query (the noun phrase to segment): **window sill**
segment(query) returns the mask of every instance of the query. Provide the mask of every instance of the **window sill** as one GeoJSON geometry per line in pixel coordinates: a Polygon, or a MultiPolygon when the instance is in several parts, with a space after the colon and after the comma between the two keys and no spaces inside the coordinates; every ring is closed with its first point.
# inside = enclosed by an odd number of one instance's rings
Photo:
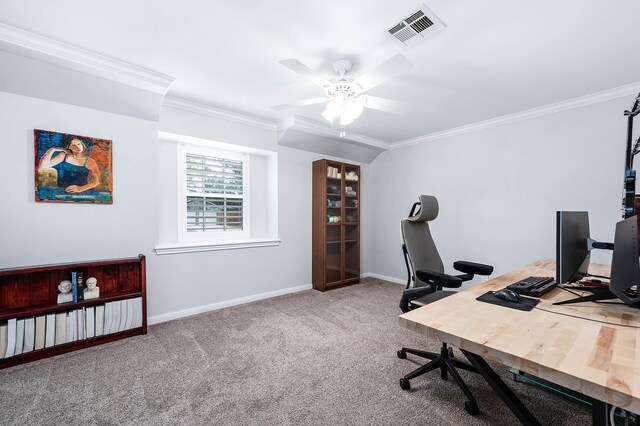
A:
{"type": "Polygon", "coordinates": [[[185,253],[209,251],[230,250],[274,246],[280,246],[281,240],[277,238],[265,238],[263,239],[254,239],[216,242],[204,242],[180,243],[158,246],[154,249],[157,255],[164,255],[185,253]]]}

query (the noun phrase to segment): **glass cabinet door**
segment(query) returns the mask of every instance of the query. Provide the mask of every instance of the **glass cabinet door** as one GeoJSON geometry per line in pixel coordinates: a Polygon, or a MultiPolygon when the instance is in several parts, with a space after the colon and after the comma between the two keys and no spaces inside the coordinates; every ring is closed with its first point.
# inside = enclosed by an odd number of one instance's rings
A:
{"type": "Polygon", "coordinates": [[[346,224],[345,227],[345,247],[344,252],[345,274],[345,279],[350,279],[359,277],[360,252],[359,241],[359,225],[355,224],[354,225],[346,224]]]}
{"type": "Polygon", "coordinates": [[[338,224],[335,225],[331,224],[327,224],[326,229],[326,254],[325,252],[326,260],[326,282],[329,283],[338,282],[342,280],[341,273],[342,268],[341,261],[341,247],[342,243],[341,234],[341,226],[338,224]]]}

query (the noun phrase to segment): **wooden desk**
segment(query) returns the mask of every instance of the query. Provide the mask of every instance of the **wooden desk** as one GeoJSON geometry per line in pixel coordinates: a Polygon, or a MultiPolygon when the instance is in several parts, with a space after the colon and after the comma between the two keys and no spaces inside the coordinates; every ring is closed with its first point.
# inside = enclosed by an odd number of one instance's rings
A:
{"type": "MultiPolygon", "coordinates": [[[[489,359],[523,371],[581,393],[594,399],[594,424],[606,413],[606,405],[599,400],[640,414],[640,311],[623,305],[585,303],[572,305],[554,306],[554,302],[569,299],[575,296],[557,288],[543,296],[536,309],[526,312],[476,301],[476,297],[492,290],[497,290],[528,276],[555,276],[555,261],[542,260],[400,316],[400,324],[404,327],[456,346],[466,353],[478,355],[476,360],[470,359],[473,364],[489,359]],[[566,315],[580,316],[575,318],[566,315]]],[[[490,381],[496,378],[483,375],[508,405],[517,404],[509,407],[523,423],[537,424],[532,415],[528,422],[526,416],[531,415],[516,397],[516,401],[505,399],[490,381]]],[[[591,264],[590,273],[608,275],[609,266],[591,264]]]]}

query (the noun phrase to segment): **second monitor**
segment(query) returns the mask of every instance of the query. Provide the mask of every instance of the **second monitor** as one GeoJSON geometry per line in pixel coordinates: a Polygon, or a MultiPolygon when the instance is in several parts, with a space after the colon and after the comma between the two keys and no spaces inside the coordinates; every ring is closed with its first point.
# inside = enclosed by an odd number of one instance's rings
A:
{"type": "Polygon", "coordinates": [[[588,211],[558,211],[556,215],[556,284],[563,284],[578,281],[587,276],[590,259],[590,252],[588,242],[590,238],[588,211]]]}
{"type": "Polygon", "coordinates": [[[616,224],[614,244],[597,242],[589,237],[588,212],[557,212],[557,277],[558,283],[570,283],[592,275],[588,275],[588,269],[591,249],[596,248],[613,250],[610,284],[604,288],[583,287],[579,288],[592,294],[578,298],[554,303],[558,305],[591,301],[592,302],[618,298],[628,305],[634,307],[640,307],[640,295],[638,289],[640,285],[640,266],[638,240],[638,219],[635,215],[616,224]]]}
{"type": "MultiPolygon", "coordinates": [[[[590,254],[592,249],[599,249],[614,250],[614,244],[596,241],[590,238],[589,221],[588,211],[557,211],[556,244],[556,281],[559,285],[578,281],[590,276],[595,277],[595,275],[589,275],[588,270],[590,259],[590,254]]],[[[607,277],[596,276],[599,278],[609,278],[607,277]]]]}

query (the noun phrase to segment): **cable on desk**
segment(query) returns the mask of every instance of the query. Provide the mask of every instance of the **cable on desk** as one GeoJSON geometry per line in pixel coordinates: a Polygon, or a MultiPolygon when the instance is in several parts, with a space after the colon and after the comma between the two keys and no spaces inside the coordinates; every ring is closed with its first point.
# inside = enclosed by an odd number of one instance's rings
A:
{"type": "Polygon", "coordinates": [[[582,296],[582,295],[573,291],[568,288],[565,287],[561,285],[559,285],[558,288],[560,288],[560,289],[579,297],[582,296]]]}
{"type": "Polygon", "coordinates": [[[600,275],[590,274],[588,273],[584,276],[591,277],[606,279],[610,280],[610,277],[600,275]]]}
{"type": "MultiPolygon", "coordinates": [[[[556,286],[559,288],[575,296],[580,297],[584,295],[571,290],[584,291],[584,290],[579,288],[573,287],[566,287],[559,285],[561,286],[556,286]]],[[[623,306],[624,304],[625,303],[604,301],[600,300],[601,301],[591,301],[591,303],[595,303],[596,305],[600,304],[615,305],[619,305],[623,306]]]]}

